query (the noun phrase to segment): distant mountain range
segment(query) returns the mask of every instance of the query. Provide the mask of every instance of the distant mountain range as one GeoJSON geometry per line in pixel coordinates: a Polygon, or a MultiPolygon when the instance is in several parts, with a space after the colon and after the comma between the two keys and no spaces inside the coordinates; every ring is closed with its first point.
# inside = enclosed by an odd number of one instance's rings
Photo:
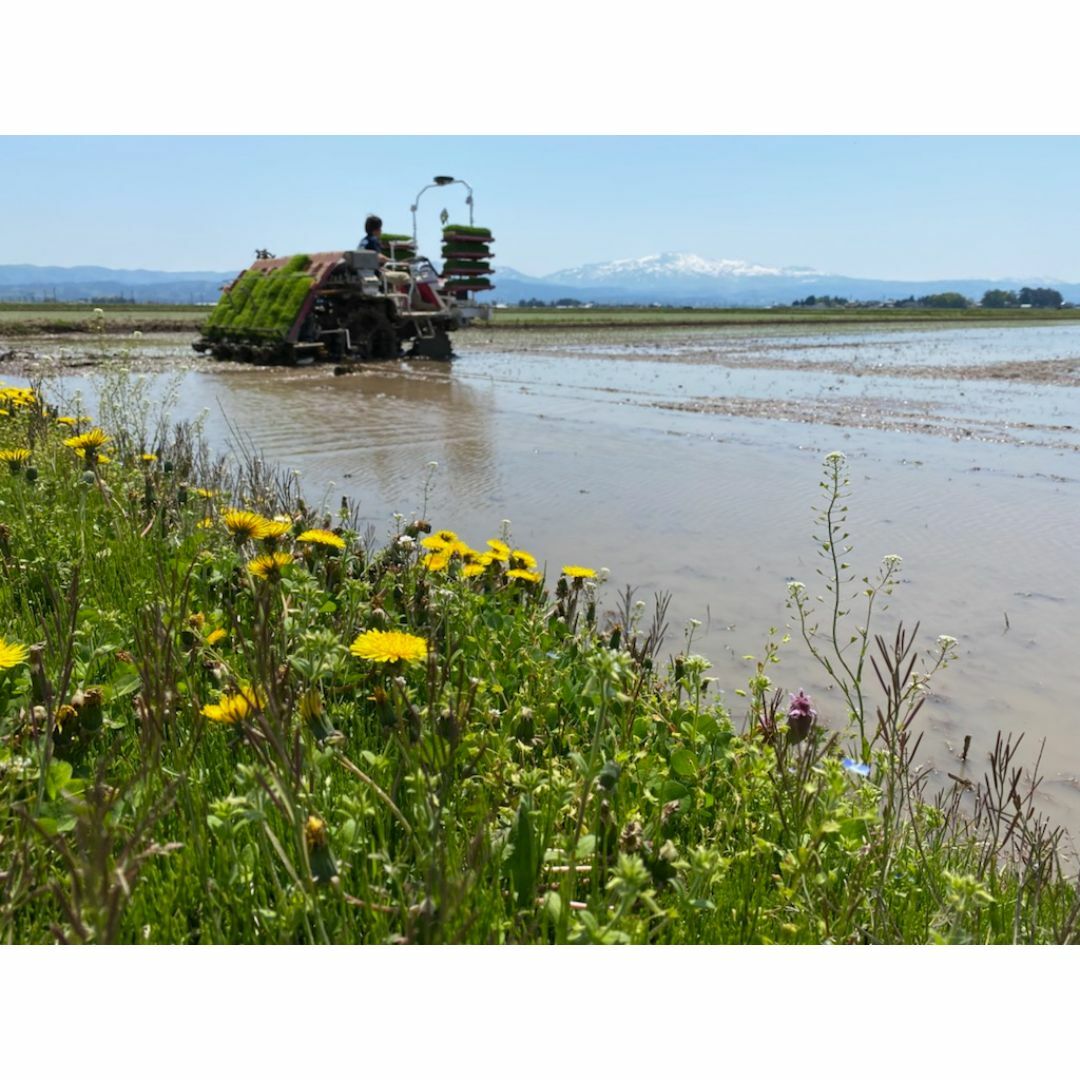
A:
{"type": "Polygon", "coordinates": [[[806,267],[771,267],[737,260],[708,258],[687,253],[662,253],[637,258],[590,264],[535,278],[501,266],[494,279],[497,287],[493,294],[498,302],[515,303],[521,299],[553,300],[563,298],[606,303],[660,303],[699,306],[761,306],[789,303],[812,294],[838,296],[861,301],[882,301],[956,290],[977,301],[988,289],[1017,290],[1025,286],[1050,286],[1059,290],[1067,301],[1080,302],[1080,285],[1044,279],[963,279],[910,281],[858,278],[825,273],[806,267]]]}
{"type": "MultiPolygon", "coordinates": [[[[731,259],[714,259],[688,253],[663,253],[570,268],[540,277],[526,275],[507,267],[499,267],[494,279],[497,288],[489,295],[497,302],[515,304],[522,299],[555,300],[566,298],[588,302],[620,304],[668,304],[698,306],[764,306],[789,303],[812,294],[838,296],[861,301],[891,300],[953,290],[977,300],[990,288],[1018,290],[1024,286],[1050,286],[1060,290],[1066,301],[1080,302],[1080,285],[1041,278],[924,280],[914,281],[857,278],[824,273],[805,267],[772,267],[731,259]]],[[[203,303],[216,301],[222,286],[235,278],[237,271],[191,271],[115,270],[97,266],[47,267],[17,265],[0,267],[0,300],[79,300],[123,296],[141,302],[203,303]]]]}
{"type": "Polygon", "coordinates": [[[217,302],[222,284],[232,282],[238,271],[185,271],[121,270],[95,266],[59,267],[23,265],[0,265],[0,300],[44,300],[71,301],[117,297],[132,298],[137,302],[180,303],[196,303],[217,302]]]}

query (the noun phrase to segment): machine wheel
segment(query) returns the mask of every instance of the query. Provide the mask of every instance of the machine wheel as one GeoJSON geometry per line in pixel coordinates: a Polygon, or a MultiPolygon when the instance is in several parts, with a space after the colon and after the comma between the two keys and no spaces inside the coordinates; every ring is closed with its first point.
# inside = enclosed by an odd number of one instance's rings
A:
{"type": "Polygon", "coordinates": [[[432,338],[416,338],[413,342],[409,357],[412,358],[448,361],[454,356],[449,335],[444,330],[437,330],[432,338]]]}

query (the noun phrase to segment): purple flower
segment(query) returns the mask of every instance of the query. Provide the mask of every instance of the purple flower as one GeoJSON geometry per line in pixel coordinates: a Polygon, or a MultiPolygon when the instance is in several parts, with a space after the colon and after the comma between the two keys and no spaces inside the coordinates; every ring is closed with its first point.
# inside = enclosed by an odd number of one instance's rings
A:
{"type": "Polygon", "coordinates": [[[817,715],[810,698],[800,689],[798,694],[792,694],[788,714],[789,740],[794,743],[800,742],[808,735],[817,715]]]}

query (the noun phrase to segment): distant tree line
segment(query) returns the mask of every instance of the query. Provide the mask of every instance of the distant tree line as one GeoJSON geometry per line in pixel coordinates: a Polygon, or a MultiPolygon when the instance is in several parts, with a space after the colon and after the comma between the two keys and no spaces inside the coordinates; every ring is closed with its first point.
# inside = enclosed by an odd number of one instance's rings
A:
{"type": "MultiPolygon", "coordinates": [[[[994,289],[984,292],[980,306],[987,308],[1031,307],[1036,308],[1062,308],[1065,300],[1059,291],[1051,288],[1040,288],[1024,287],[1017,291],[994,289]]],[[[893,302],[894,307],[915,307],[945,309],[962,309],[974,306],[974,301],[958,292],[949,291],[917,297],[913,295],[893,302]]],[[[792,307],[831,307],[858,306],[843,297],[817,296],[812,294],[804,299],[794,301],[792,307]]]]}
{"type": "Polygon", "coordinates": [[[1029,306],[1036,308],[1060,308],[1063,304],[1063,296],[1059,291],[1051,288],[1036,288],[1024,287],[1017,292],[998,289],[985,291],[982,300],[982,307],[1003,308],[1029,306]]]}
{"type": "Polygon", "coordinates": [[[822,296],[818,296],[811,294],[803,300],[794,302],[792,306],[797,307],[832,307],[847,306],[849,302],[848,298],[830,296],[826,295],[822,296]]]}
{"type": "Polygon", "coordinates": [[[587,302],[572,298],[564,298],[548,301],[535,298],[519,300],[517,306],[521,308],[554,307],[580,307],[587,306],[587,302]]]}

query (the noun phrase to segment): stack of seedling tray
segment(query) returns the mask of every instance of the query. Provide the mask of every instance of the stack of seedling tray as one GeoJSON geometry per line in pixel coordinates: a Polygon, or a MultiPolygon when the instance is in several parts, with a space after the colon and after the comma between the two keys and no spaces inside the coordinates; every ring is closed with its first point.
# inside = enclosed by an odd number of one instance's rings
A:
{"type": "Polygon", "coordinates": [[[444,287],[449,292],[481,291],[493,288],[489,275],[494,272],[491,262],[493,238],[489,229],[451,224],[444,229],[442,247],[444,287]]]}
{"type": "Polygon", "coordinates": [[[399,261],[413,261],[416,257],[416,245],[412,236],[403,234],[389,234],[384,232],[381,237],[382,253],[392,260],[399,261]]]}
{"type": "Polygon", "coordinates": [[[309,256],[302,254],[291,257],[284,265],[268,270],[250,268],[222,295],[207,323],[207,336],[213,339],[228,337],[238,339],[284,338],[295,323],[314,283],[314,278],[306,272],[310,264],[309,256]]]}

